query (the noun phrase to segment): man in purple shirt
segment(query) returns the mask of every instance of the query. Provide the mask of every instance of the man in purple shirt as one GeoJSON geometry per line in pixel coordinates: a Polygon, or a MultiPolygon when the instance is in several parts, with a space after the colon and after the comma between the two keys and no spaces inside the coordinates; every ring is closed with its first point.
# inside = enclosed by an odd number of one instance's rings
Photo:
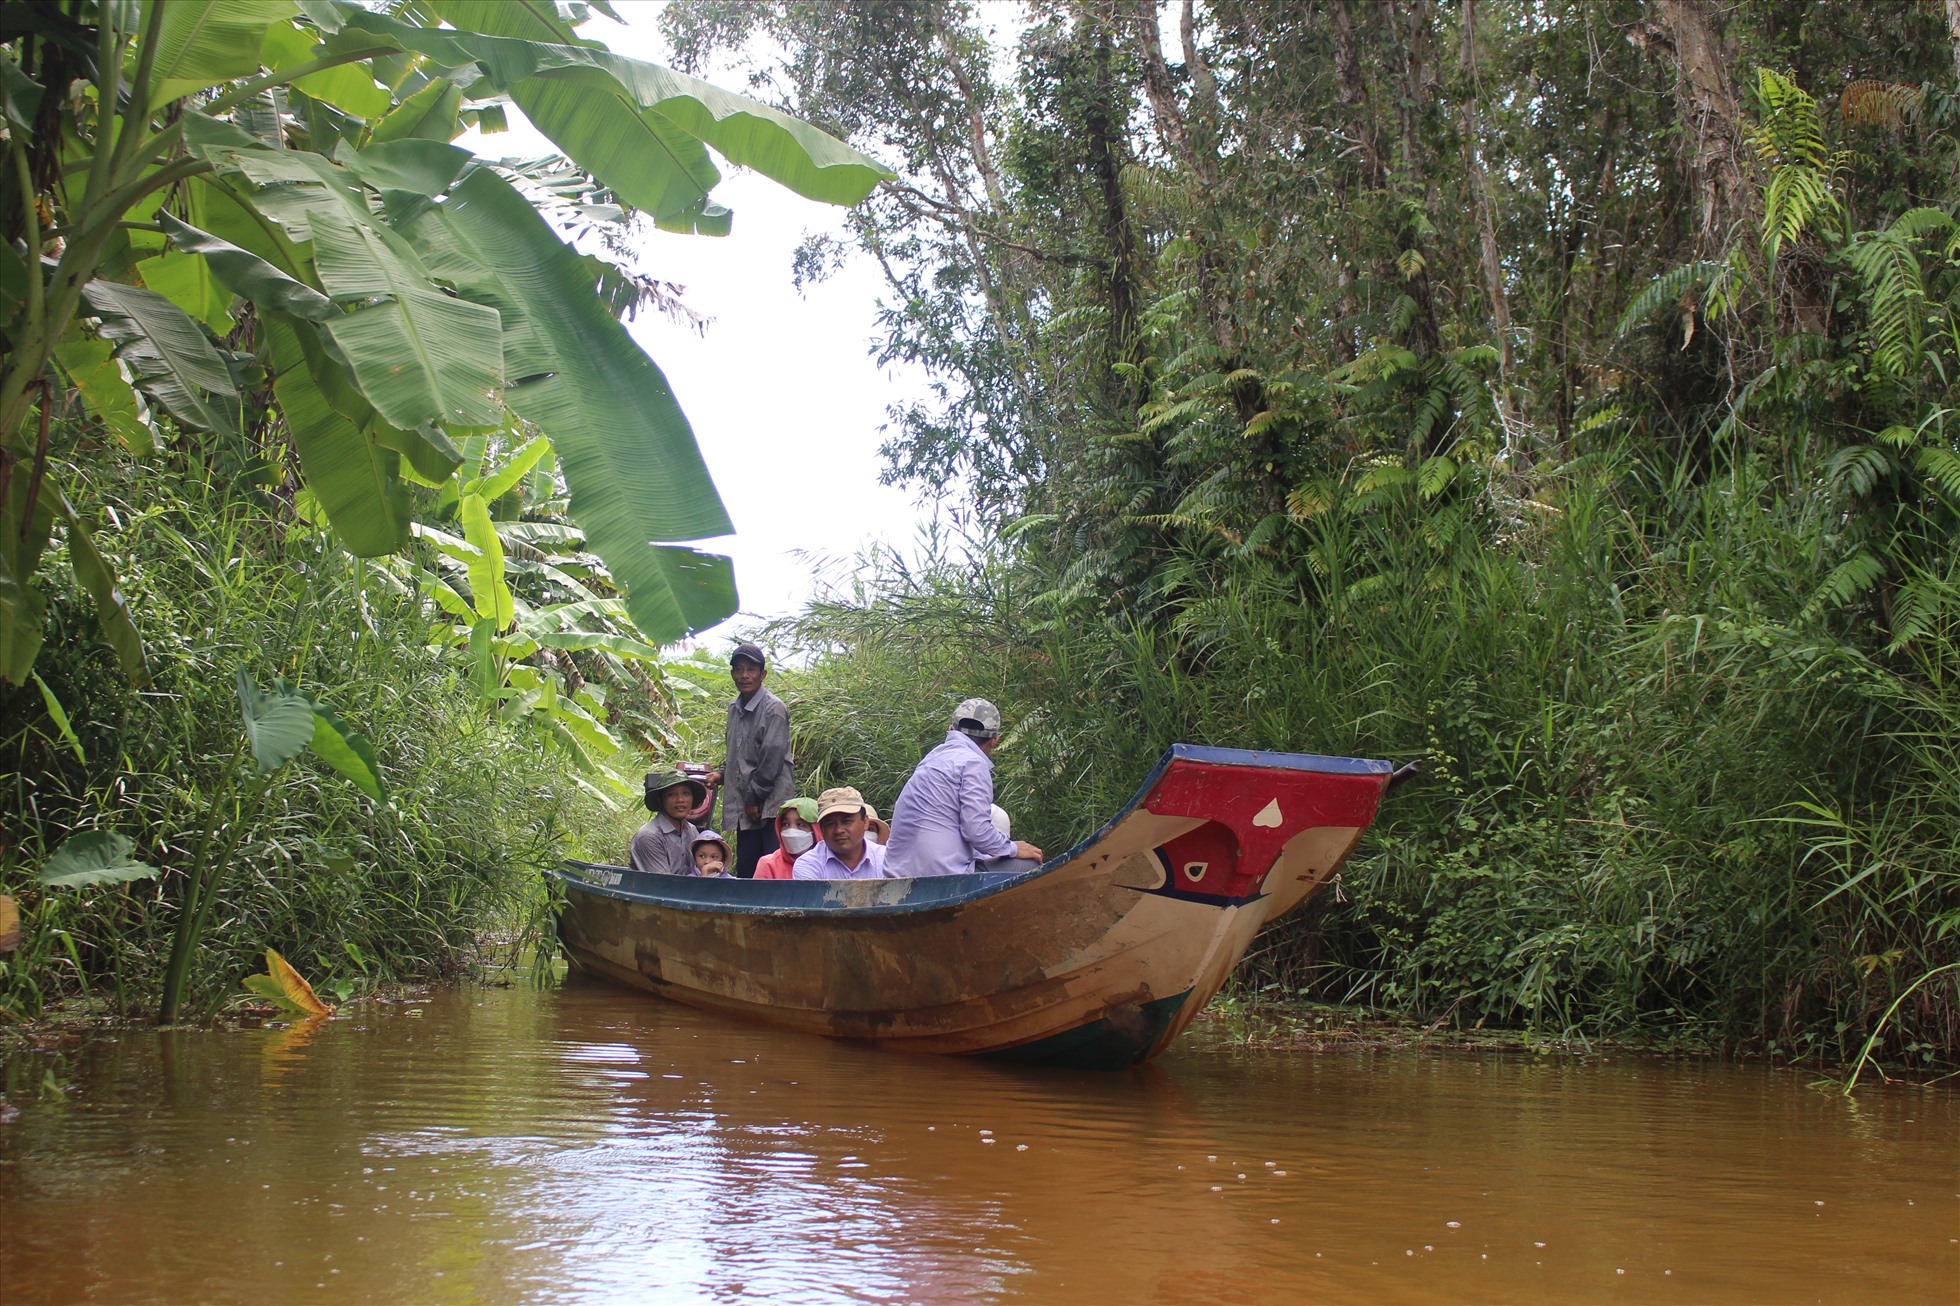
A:
{"type": "Polygon", "coordinates": [[[818,826],[822,841],[794,861],[791,878],[801,880],[884,878],[885,847],[866,838],[870,819],[859,790],[847,786],[825,790],[818,799],[818,826]]]}
{"type": "Polygon", "coordinates": [[[923,759],[905,785],[894,806],[885,858],[886,874],[894,879],[972,873],[978,862],[1006,858],[1043,859],[1042,850],[1026,841],[1014,840],[999,831],[992,822],[993,782],[991,755],[999,743],[1001,720],[998,709],[989,701],[975,697],[958,705],[945,740],[923,759]]]}

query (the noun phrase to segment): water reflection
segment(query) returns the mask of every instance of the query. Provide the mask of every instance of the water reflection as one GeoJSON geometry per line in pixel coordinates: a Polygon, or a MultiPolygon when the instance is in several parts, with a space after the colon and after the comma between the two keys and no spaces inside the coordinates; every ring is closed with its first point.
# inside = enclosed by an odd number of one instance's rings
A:
{"type": "Polygon", "coordinates": [[[1894,1090],[1844,1104],[1785,1074],[1718,1066],[1323,1053],[1250,1054],[1191,1038],[1158,1067],[1114,1076],[901,1056],[750,1028],[597,986],[550,993],[471,991],[273,1032],[135,1034],[79,1052],[79,1092],[66,1104],[32,1102],[0,1134],[0,1275],[8,1301],[935,1301],[1603,1300],[1927,1300],[1960,1283],[1959,1105],[1949,1091],[1894,1090]]]}

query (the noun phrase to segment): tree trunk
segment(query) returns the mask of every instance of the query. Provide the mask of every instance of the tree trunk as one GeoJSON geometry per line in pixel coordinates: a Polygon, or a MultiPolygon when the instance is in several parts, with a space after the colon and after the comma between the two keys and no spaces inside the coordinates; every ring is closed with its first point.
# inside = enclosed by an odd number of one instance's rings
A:
{"type": "Polygon", "coordinates": [[[1384,185],[1385,173],[1368,108],[1368,95],[1361,68],[1349,0],[1333,0],[1327,10],[1335,47],[1335,65],[1340,101],[1349,111],[1350,123],[1354,132],[1364,187],[1378,189],[1384,185]]]}
{"type": "Polygon", "coordinates": [[[1655,0],[1662,27],[1676,64],[1676,104],[1680,135],[1681,160],[1695,204],[1690,256],[1709,259],[1721,258],[1756,217],[1756,191],[1751,184],[1736,92],[1730,74],[1735,51],[1716,28],[1713,0],[1655,0]]]}
{"type": "MultiPolygon", "coordinates": [[[[1400,33],[1402,90],[1399,100],[1399,146],[1400,172],[1396,188],[1407,202],[1426,215],[1429,209],[1421,128],[1428,74],[1425,64],[1431,16],[1428,0],[1413,0],[1406,14],[1406,30],[1400,33]]],[[[1397,242],[1400,255],[1413,257],[1413,266],[1402,270],[1402,286],[1417,310],[1410,326],[1408,345],[1418,357],[1426,358],[1439,351],[1440,338],[1429,271],[1431,254],[1414,219],[1397,213],[1397,242]]],[[[1403,16],[1398,5],[1394,13],[1403,16]]]]}
{"type": "MultiPolygon", "coordinates": [[[[1494,206],[1489,191],[1486,169],[1478,140],[1477,108],[1481,100],[1477,82],[1475,41],[1476,27],[1476,0],[1463,0],[1461,12],[1462,31],[1458,57],[1466,88],[1461,103],[1461,121],[1469,193],[1479,240],[1480,258],[1490,309],[1492,327],[1500,346],[1500,376],[1507,387],[1515,366],[1513,328],[1495,225],[1494,206]]],[[[1500,406],[1507,404],[1508,396],[1500,395],[1500,406]]]]}
{"type": "MultiPolygon", "coordinates": [[[[1110,314],[1109,345],[1111,362],[1136,363],[1140,334],[1136,287],[1135,237],[1120,179],[1119,143],[1112,109],[1115,92],[1112,68],[1113,51],[1108,27],[1098,25],[1093,54],[1094,76],[1083,119],[1092,172],[1100,199],[1099,228],[1107,258],[1107,290],[1110,314]]],[[[1112,373],[1111,400],[1121,410],[1134,410],[1139,400],[1135,381],[1112,373]]]]}
{"type": "Polygon", "coordinates": [[[1945,0],[1945,10],[1950,42],[1952,47],[1956,78],[1960,78],[1960,0],[1945,0]]]}

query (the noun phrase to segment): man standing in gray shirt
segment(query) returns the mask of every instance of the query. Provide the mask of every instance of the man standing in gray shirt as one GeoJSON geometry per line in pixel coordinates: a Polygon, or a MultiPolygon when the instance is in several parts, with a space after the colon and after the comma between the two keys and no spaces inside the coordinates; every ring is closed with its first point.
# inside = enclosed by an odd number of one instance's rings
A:
{"type": "Polygon", "coordinates": [[[721,769],[709,778],[724,785],[726,811],[737,820],[736,876],[750,879],[760,858],[778,849],[775,819],[783,803],[795,795],[787,708],[780,698],[762,687],[767,674],[765,654],[755,643],[738,644],[731,656],[731,678],[739,694],[729,705],[726,733],[726,758],[721,769]]]}

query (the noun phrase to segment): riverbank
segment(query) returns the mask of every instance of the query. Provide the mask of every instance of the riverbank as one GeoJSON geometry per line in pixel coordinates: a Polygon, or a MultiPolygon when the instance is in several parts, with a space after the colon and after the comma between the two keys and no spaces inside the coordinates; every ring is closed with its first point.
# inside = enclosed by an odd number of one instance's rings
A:
{"type": "MultiPolygon", "coordinates": [[[[1623,1039],[1552,1035],[1539,1031],[1418,1020],[1386,1010],[1310,1002],[1237,997],[1227,993],[1215,999],[1198,1017],[1184,1039],[1218,1047],[1259,1053],[1444,1052],[1588,1060],[1638,1058],[1756,1064],[1819,1077],[1820,1086],[1834,1088],[1848,1078],[1854,1066],[1725,1049],[1711,1039],[1667,1038],[1623,1039]]],[[[70,1052],[94,1041],[151,1034],[157,1027],[148,1020],[119,1017],[105,999],[70,998],[50,1005],[37,1020],[0,1019],[0,1103],[23,1089],[4,1067],[22,1054],[70,1052]]],[[[540,987],[528,968],[506,968],[469,980],[431,984],[390,984],[339,1003],[335,1016],[358,1020],[394,1009],[409,1012],[464,990],[553,989],[562,983],[562,970],[540,987]]],[[[195,1029],[232,1033],[290,1028],[299,1022],[273,1005],[241,993],[195,1029]]],[[[1933,1086],[1953,1077],[1902,1066],[1868,1065],[1864,1081],[1933,1086]]]]}

